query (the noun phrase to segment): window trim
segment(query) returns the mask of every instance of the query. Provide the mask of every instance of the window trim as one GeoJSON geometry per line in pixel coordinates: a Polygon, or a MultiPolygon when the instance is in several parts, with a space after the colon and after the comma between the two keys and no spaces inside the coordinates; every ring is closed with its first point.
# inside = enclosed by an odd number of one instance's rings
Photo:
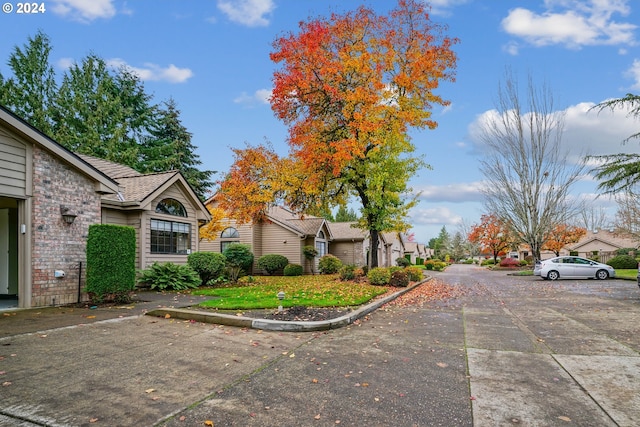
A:
{"type": "Polygon", "coordinates": [[[151,254],[170,255],[188,255],[191,253],[192,235],[192,224],[190,223],[175,221],[170,221],[162,219],[151,218],[149,228],[149,242],[150,246],[149,249],[151,254]],[[159,236],[155,236],[156,241],[154,245],[154,232],[168,232],[169,243],[163,242],[161,243],[157,240],[159,236]],[[169,224],[169,229],[164,229],[154,228],[154,222],[158,223],[169,224]],[[186,239],[181,242],[186,243],[186,246],[183,250],[181,244],[180,235],[186,235],[186,239]],[[185,233],[175,229],[180,228],[185,225],[188,231],[185,233]],[[159,250],[160,247],[164,248],[169,247],[170,251],[159,250]]]}

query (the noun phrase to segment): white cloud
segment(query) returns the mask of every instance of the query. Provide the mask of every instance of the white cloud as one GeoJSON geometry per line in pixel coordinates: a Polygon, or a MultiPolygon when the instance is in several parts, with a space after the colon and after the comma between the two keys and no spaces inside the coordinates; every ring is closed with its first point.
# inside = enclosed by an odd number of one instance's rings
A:
{"type": "Polygon", "coordinates": [[[435,203],[448,202],[456,203],[473,202],[481,202],[483,197],[481,191],[483,184],[482,182],[473,182],[469,183],[461,183],[449,184],[441,186],[432,185],[418,186],[415,187],[415,191],[419,194],[419,199],[435,203]]]}
{"type": "Polygon", "coordinates": [[[535,46],[541,46],[557,44],[576,49],[583,46],[596,45],[613,45],[624,44],[635,45],[634,32],[637,26],[630,23],[613,21],[613,14],[625,16],[631,12],[626,0],[545,0],[546,11],[539,13],[520,7],[512,9],[502,22],[502,27],[507,33],[523,39],[535,46]]]}
{"type": "MultiPolygon", "coordinates": [[[[576,159],[585,155],[601,155],[623,153],[640,153],[640,143],[632,141],[622,146],[622,141],[638,131],[640,127],[640,122],[628,116],[629,110],[620,110],[612,111],[607,109],[600,112],[596,109],[592,109],[596,103],[590,102],[583,102],[571,106],[560,112],[564,114],[564,132],[562,136],[562,148],[566,150],[570,159],[576,159]]],[[[477,151],[481,152],[483,148],[481,133],[486,123],[499,119],[497,110],[489,110],[477,116],[475,121],[468,126],[469,138],[475,146],[477,151]]]]}
{"type": "Polygon", "coordinates": [[[134,67],[127,64],[124,60],[117,58],[107,60],[107,64],[112,67],[117,68],[124,66],[139,76],[142,81],[165,81],[171,83],[182,83],[186,81],[194,75],[190,69],[186,68],[179,68],[172,64],[164,68],[156,64],[150,63],[144,63],[142,67],[134,67]]]}
{"type": "Polygon", "coordinates": [[[630,89],[636,90],[640,90],[640,60],[635,59],[632,65],[625,73],[626,76],[631,78],[634,81],[630,89]]]}
{"type": "Polygon", "coordinates": [[[70,68],[76,62],[71,58],[65,57],[67,58],[62,58],[57,61],[57,64],[60,69],[66,70],[70,68]]]}
{"type": "Polygon", "coordinates": [[[113,0],[52,0],[52,5],[50,8],[54,13],[71,19],[79,22],[88,23],[96,19],[109,19],[116,15],[116,10],[113,4],[113,0]]]}
{"type": "Polygon", "coordinates": [[[455,213],[446,207],[438,206],[439,207],[424,209],[414,209],[410,215],[410,222],[415,226],[425,225],[450,226],[458,226],[463,220],[462,216],[455,213]]]}
{"type": "Polygon", "coordinates": [[[224,13],[231,21],[251,27],[265,26],[269,25],[269,20],[267,17],[275,8],[274,0],[218,0],[218,9],[224,13]]]}
{"type": "Polygon", "coordinates": [[[239,104],[243,104],[247,106],[253,106],[256,104],[270,104],[269,100],[272,93],[271,89],[260,89],[251,94],[247,94],[246,92],[242,92],[239,96],[234,99],[233,102],[239,104]]]}
{"type": "Polygon", "coordinates": [[[469,0],[431,0],[427,3],[431,6],[431,13],[435,15],[446,15],[450,14],[450,9],[456,6],[464,4],[469,2],[469,0]]]}

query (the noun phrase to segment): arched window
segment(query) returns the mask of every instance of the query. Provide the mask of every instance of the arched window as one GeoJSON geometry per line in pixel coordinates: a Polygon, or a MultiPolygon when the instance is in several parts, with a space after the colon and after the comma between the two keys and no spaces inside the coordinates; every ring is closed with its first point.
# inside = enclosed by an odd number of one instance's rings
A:
{"type": "MultiPolygon", "coordinates": [[[[191,251],[191,224],[187,223],[177,222],[164,219],[153,218],[150,222],[151,253],[188,255],[191,251]]],[[[185,207],[177,200],[170,198],[165,198],[156,205],[155,213],[187,218],[187,213],[185,207]]]]}
{"type": "Polygon", "coordinates": [[[178,201],[171,198],[167,198],[160,201],[157,205],[155,211],[157,213],[183,217],[187,217],[187,212],[183,205],[178,201]]]}
{"type": "Polygon", "coordinates": [[[240,235],[237,229],[233,227],[226,227],[222,232],[220,236],[221,240],[220,247],[220,251],[223,252],[227,247],[233,243],[240,243],[240,235]]]}
{"type": "Polygon", "coordinates": [[[222,232],[220,237],[223,238],[238,238],[240,237],[238,232],[236,228],[230,227],[226,227],[222,232]]]}

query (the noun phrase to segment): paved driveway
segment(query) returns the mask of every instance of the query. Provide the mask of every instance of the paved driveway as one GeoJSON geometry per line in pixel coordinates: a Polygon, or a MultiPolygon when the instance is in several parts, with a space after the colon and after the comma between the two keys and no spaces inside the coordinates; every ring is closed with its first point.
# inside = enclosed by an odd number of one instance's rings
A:
{"type": "MultiPolygon", "coordinates": [[[[34,319],[31,330],[0,339],[0,426],[58,425],[63,426],[203,426],[209,420],[216,426],[518,426],[633,426],[640,417],[640,293],[634,281],[570,281],[548,282],[532,277],[515,277],[470,266],[452,266],[436,278],[468,291],[461,299],[418,306],[382,308],[350,327],[319,333],[286,333],[234,328],[179,320],[120,315],[111,319],[46,330],[34,319]]],[[[14,316],[1,316],[0,329],[9,330],[14,316]]]]}

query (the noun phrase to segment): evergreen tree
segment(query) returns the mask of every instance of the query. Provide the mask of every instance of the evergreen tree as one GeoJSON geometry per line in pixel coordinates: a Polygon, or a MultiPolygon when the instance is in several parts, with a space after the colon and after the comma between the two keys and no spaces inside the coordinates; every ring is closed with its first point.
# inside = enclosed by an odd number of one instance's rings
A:
{"type": "Polygon", "coordinates": [[[57,99],[57,113],[55,123],[55,138],[70,150],[137,168],[140,156],[139,141],[149,125],[153,108],[150,104],[151,97],[144,92],[143,84],[135,74],[123,68],[112,75],[103,59],[93,54],[83,59],[81,64],[74,64],[65,75],[57,99]]]}
{"type": "Polygon", "coordinates": [[[26,121],[46,134],[51,135],[52,129],[52,120],[51,113],[53,100],[57,91],[54,68],[49,64],[49,58],[52,47],[49,39],[43,32],[38,32],[33,38],[29,37],[23,48],[15,47],[8,60],[8,64],[13,73],[13,77],[5,78],[0,74],[0,103],[11,110],[26,121]]]}
{"type": "Polygon", "coordinates": [[[352,208],[348,209],[345,205],[340,205],[340,206],[336,213],[335,218],[335,222],[351,222],[358,221],[358,216],[352,208]]]}
{"type": "Polygon", "coordinates": [[[157,172],[171,170],[180,170],[199,197],[204,199],[207,191],[212,185],[211,178],[213,171],[203,171],[197,168],[202,164],[196,152],[196,148],[191,142],[192,135],[182,124],[180,118],[180,112],[174,100],[171,98],[163,103],[163,107],[158,108],[154,117],[153,124],[149,129],[149,135],[144,138],[139,169],[144,172],[157,172]]]}

